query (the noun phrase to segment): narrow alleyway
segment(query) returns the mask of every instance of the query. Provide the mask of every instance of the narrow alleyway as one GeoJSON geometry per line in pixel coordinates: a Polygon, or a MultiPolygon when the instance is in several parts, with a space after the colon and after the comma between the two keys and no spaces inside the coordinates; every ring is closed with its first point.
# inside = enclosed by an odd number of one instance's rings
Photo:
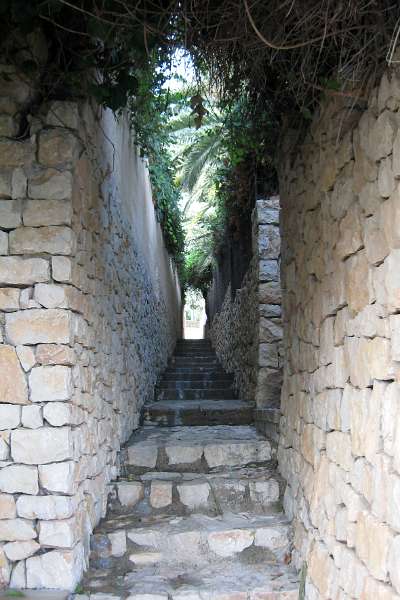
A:
{"type": "Polygon", "coordinates": [[[180,341],[156,395],[156,401],[144,409],[145,426],[133,435],[123,454],[122,477],[113,484],[108,517],[101,523],[92,537],[91,566],[74,600],[126,600],[267,600],[294,600],[298,594],[297,575],[286,563],[290,545],[288,522],[281,510],[281,482],[275,470],[276,449],[271,442],[258,435],[252,425],[252,405],[234,398],[231,377],[222,370],[207,340],[180,341]]]}

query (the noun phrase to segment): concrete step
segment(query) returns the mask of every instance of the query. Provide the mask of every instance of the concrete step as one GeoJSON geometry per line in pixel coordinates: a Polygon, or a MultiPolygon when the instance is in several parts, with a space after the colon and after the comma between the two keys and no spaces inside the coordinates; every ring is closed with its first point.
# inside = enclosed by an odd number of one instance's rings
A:
{"type": "Polygon", "coordinates": [[[91,539],[91,562],[93,566],[111,566],[114,559],[128,558],[131,563],[142,566],[146,563],[200,565],[210,564],[219,559],[245,558],[248,553],[256,557],[278,561],[283,561],[290,551],[290,533],[288,521],[282,513],[266,515],[254,515],[250,513],[237,514],[225,513],[221,516],[213,517],[201,513],[183,517],[176,516],[142,517],[139,521],[136,515],[122,515],[106,519],[96,530],[91,539]]]}
{"type": "Polygon", "coordinates": [[[227,400],[187,400],[179,401],[167,400],[155,402],[144,407],[143,412],[143,421],[145,425],[149,424],[154,425],[173,427],[178,426],[241,425],[250,424],[254,422],[254,408],[252,404],[233,399],[227,400]]]}
{"type": "Polygon", "coordinates": [[[275,453],[272,449],[269,441],[257,433],[252,426],[213,426],[161,428],[156,426],[149,426],[134,433],[121,454],[121,458],[125,471],[134,474],[142,474],[148,471],[191,473],[207,473],[211,472],[236,469],[249,466],[264,466],[275,460],[275,453]]]}
{"type": "Polygon", "coordinates": [[[178,385],[172,388],[168,387],[160,386],[156,393],[156,397],[157,401],[170,400],[230,400],[236,398],[236,394],[231,386],[222,386],[216,387],[202,386],[194,387],[194,386],[182,388],[178,385]]]}
{"type": "Polygon", "coordinates": [[[270,560],[263,560],[243,562],[234,559],[229,561],[219,560],[203,566],[189,567],[180,564],[174,565],[166,564],[137,567],[119,564],[116,577],[112,568],[99,571],[91,568],[86,575],[82,585],[83,594],[72,596],[73,600],[134,600],[297,600],[299,592],[299,579],[293,568],[283,563],[270,560]],[[101,583],[101,593],[99,588],[101,583]]]}
{"type": "Polygon", "coordinates": [[[266,467],[251,467],[220,473],[203,474],[195,473],[165,472],[152,471],[110,484],[109,506],[113,513],[123,514],[135,510],[135,514],[173,514],[179,516],[195,513],[202,513],[214,516],[228,512],[236,513],[247,512],[259,515],[281,510],[280,499],[283,485],[275,471],[266,467]]]}

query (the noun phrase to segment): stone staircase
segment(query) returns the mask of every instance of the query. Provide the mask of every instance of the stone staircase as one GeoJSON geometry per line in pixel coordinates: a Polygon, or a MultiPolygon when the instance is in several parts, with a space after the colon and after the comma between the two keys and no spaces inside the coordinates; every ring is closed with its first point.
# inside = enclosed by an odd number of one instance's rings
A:
{"type": "Polygon", "coordinates": [[[276,448],[253,428],[253,407],[248,403],[238,400],[232,388],[232,378],[223,372],[207,340],[179,341],[175,353],[156,393],[156,401],[144,408],[144,427],[133,435],[122,454],[122,477],[111,485],[109,513],[92,535],[90,568],[74,598],[80,600],[291,600],[298,598],[298,579],[296,573],[290,566],[290,528],[281,507],[282,482],[275,470],[276,448]]]}

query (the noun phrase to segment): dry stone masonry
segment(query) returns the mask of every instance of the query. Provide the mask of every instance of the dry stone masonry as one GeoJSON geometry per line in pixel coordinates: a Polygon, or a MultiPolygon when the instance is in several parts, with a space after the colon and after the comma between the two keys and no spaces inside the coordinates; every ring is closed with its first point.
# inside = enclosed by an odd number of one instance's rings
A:
{"type": "Polygon", "coordinates": [[[240,288],[233,299],[229,285],[221,310],[215,315],[209,330],[209,336],[220,360],[227,371],[233,373],[235,386],[243,397],[256,401],[257,409],[256,418],[260,429],[277,438],[277,410],[270,410],[279,408],[282,379],[283,356],[282,341],[281,307],[280,266],[279,197],[272,197],[257,200],[253,215],[253,258],[240,288]]]}
{"type": "Polygon", "coordinates": [[[295,135],[288,133],[282,149],[281,181],[284,337],[285,357],[279,461],[281,473],[288,482],[285,497],[286,512],[294,521],[295,562],[305,575],[305,598],[309,600],[346,599],[350,598],[392,600],[400,597],[400,391],[399,385],[400,295],[399,267],[400,263],[400,81],[396,71],[388,71],[371,94],[367,105],[354,106],[354,99],[334,99],[323,105],[314,119],[304,142],[295,144],[295,135]]]}
{"type": "Polygon", "coordinates": [[[56,101],[44,107],[31,121],[27,137],[18,141],[12,138],[18,129],[18,114],[34,92],[14,73],[8,71],[7,83],[0,89],[0,369],[0,586],[74,589],[88,561],[90,531],[105,514],[109,482],[118,472],[118,450],[138,425],[141,405],[152,396],[158,373],[164,367],[180,330],[179,290],[174,268],[163,246],[161,232],[154,215],[146,172],[137,156],[124,123],[118,125],[111,113],[100,113],[86,104],[56,101]],[[135,228],[135,211],[147,214],[149,240],[141,239],[135,228]],[[147,243],[151,244],[154,257],[147,254],[147,243]]]}

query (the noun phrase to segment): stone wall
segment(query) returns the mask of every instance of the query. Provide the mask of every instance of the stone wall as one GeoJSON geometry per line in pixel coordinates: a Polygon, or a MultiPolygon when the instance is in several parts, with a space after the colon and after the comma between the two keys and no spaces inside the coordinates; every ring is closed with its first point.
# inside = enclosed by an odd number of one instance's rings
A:
{"type": "Polygon", "coordinates": [[[308,600],[345,599],[400,599],[400,314],[400,114],[400,82],[395,72],[388,72],[371,95],[367,105],[337,97],[322,106],[303,142],[295,144],[295,135],[288,133],[284,140],[280,175],[282,248],[282,268],[285,360],[279,457],[280,469],[288,483],[285,496],[285,510],[294,520],[294,560],[306,575],[305,596],[308,600]]]}
{"type": "Polygon", "coordinates": [[[2,86],[0,104],[0,292],[0,583],[16,587],[75,588],[88,559],[90,532],[106,511],[107,485],[118,471],[118,450],[138,425],[141,406],[152,395],[158,373],[163,369],[180,331],[180,291],[175,269],[163,245],[162,233],[156,220],[146,169],[139,159],[124,118],[117,122],[111,113],[92,109],[88,103],[52,102],[30,121],[29,135],[19,142],[11,138],[19,128],[18,113],[30,90],[11,74],[7,86],[2,86]]]}
{"type": "Polygon", "coordinates": [[[253,215],[253,259],[240,287],[232,298],[231,286],[227,290],[223,304],[220,310],[214,317],[209,329],[209,336],[220,360],[227,371],[234,374],[235,386],[242,398],[256,401],[256,405],[260,409],[279,405],[281,382],[282,356],[281,299],[279,268],[280,245],[279,224],[279,197],[257,200],[253,215]]]}

